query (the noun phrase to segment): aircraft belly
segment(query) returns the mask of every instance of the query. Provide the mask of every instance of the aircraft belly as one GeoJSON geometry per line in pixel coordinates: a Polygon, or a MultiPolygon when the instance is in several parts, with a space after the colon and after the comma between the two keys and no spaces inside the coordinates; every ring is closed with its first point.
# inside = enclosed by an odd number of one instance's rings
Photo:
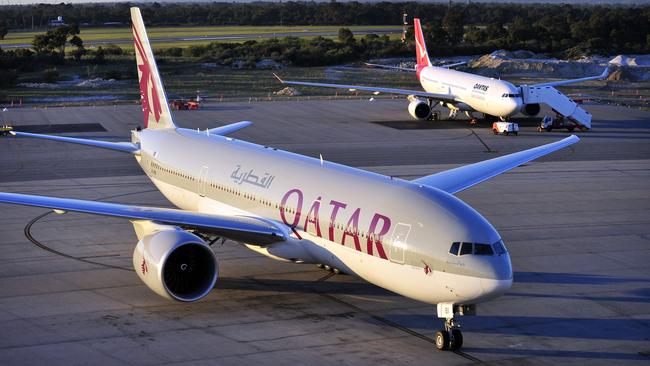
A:
{"type": "Polygon", "coordinates": [[[156,178],[150,176],[150,178],[154,184],[163,195],[172,203],[176,206],[182,209],[186,210],[197,211],[197,200],[198,196],[194,193],[187,190],[162,181],[156,178]]]}

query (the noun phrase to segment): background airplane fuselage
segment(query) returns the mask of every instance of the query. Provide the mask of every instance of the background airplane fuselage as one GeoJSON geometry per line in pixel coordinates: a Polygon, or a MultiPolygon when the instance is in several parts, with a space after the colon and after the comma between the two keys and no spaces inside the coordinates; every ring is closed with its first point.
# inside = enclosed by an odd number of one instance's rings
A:
{"type": "Polygon", "coordinates": [[[397,179],[238,140],[185,129],[148,129],[134,133],[134,139],[141,144],[141,152],[138,161],[151,180],[171,202],[183,209],[208,213],[229,213],[247,216],[252,215],[283,223],[291,237],[288,241],[265,247],[247,245],[251,249],[277,259],[326,264],[408,297],[430,303],[451,302],[459,304],[477,303],[499,296],[511,286],[512,272],[508,254],[497,256],[456,256],[448,253],[452,242],[494,243],[501,239],[491,224],[472,208],[454,196],[439,190],[397,179]]]}
{"type": "MultiPolygon", "coordinates": [[[[423,67],[418,74],[419,80],[424,90],[431,93],[448,94],[455,100],[468,106],[475,111],[493,116],[506,117],[516,114],[521,110],[522,100],[520,96],[511,97],[520,93],[518,88],[509,82],[441,67],[423,67]]],[[[466,110],[463,105],[459,105],[461,110],[466,110]]]]}

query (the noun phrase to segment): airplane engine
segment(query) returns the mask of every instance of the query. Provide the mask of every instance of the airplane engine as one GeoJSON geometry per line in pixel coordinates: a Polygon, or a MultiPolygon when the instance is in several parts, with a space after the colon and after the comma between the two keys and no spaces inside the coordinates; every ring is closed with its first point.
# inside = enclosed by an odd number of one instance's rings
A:
{"type": "Polygon", "coordinates": [[[186,302],[195,301],[207,295],[213,288],[217,279],[218,263],[213,251],[204,241],[195,235],[180,229],[170,229],[155,232],[142,237],[134,250],[133,259],[134,269],[143,282],[152,290],[159,295],[166,298],[186,302]]]}
{"type": "Polygon", "coordinates": [[[536,103],[532,103],[534,104],[526,104],[522,107],[521,112],[523,114],[527,116],[535,116],[539,114],[541,110],[540,104],[536,103]]]}
{"type": "Polygon", "coordinates": [[[431,115],[431,109],[427,101],[417,98],[412,98],[408,106],[408,111],[411,116],[416,119],[423,120],[428,119],[431,115]]]}

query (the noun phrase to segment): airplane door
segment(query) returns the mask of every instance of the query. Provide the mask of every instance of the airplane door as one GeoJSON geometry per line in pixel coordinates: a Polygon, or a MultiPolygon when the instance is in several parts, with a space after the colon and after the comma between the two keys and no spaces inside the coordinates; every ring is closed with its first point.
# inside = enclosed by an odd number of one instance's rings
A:
{"type": "Polygon", "coordinates": [[[407,249],[407,240],[411,229],[411,225],[402,223],[399,223],[394,227],[391,243],[389,254],[389,259],[393,262],[401,264],[405,263],[404,262],[405,252],[407,249]]]}
{"type": "Polygon", "coordinates": [[[203,166],[200,171],[199,175],[198,184],[198,192],[201,197],[204,197],[206,194],[207,176],[208,172],[208,168],[207,166],[203,166]]]}

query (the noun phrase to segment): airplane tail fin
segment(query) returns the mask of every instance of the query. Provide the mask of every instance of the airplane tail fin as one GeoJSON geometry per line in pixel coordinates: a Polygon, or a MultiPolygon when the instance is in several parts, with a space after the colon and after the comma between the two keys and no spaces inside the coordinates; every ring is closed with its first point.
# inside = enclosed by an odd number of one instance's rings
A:
{"type": "Polygon", "coordinates": [[[430,59],[429,59],[422,29],[419,18],[414,18],[414,28],[416,47],[417,71],[419,76],[420,70],[426,67],[432,66],[430,59]]]}
{"type": "Polygon", "coordinates": [[[175,128],[175,126],[160,76],[157,67],[141,14],[140,9],[136,7],[131,8],[132,27],[137,65],[144,123],[144,127],[152,129],[171,128],[175,128]]]}

